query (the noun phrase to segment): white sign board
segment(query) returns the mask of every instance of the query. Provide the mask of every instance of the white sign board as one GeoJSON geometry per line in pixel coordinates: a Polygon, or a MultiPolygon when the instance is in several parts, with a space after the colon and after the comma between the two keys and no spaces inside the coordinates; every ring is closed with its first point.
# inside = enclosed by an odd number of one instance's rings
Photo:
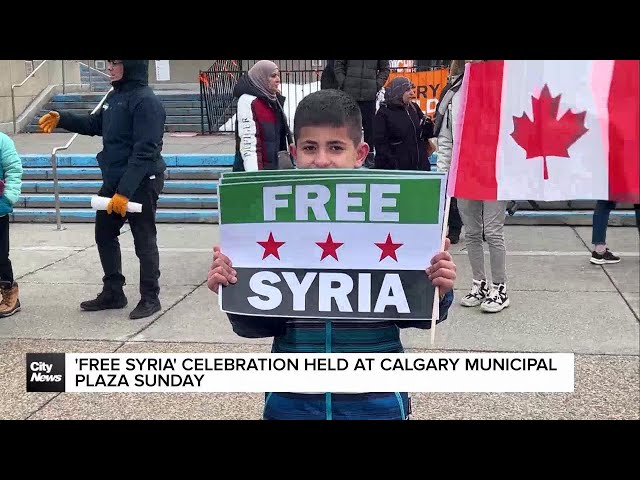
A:
{"type": "Polygon", "coordinates": [[[170,71],[169,60],[155,60],[156,76],[157,81],[170,81],[170,71]]]}

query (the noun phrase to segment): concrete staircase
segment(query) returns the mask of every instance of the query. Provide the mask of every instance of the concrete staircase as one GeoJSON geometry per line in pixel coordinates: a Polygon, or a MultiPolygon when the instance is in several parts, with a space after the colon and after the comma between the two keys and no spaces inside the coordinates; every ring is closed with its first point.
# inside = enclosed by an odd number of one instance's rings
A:
{"type": "Polygon", "coordinates": [[[109,77],[100,74],[90,69],[83,65],[79,65],[81,78],[81,83],[86,85],[90,85],[90,90],[93,92],[102,92],[106,93],[111,87],[111,82],[109,77]]]}
{"type": "MultiPolygon", "coordinates": [[[[167,116],[165,126],[165,132],[201,132],[200,94],[196,93],[181,93],[156,91],[156,95],[160,98],[165,108],[167,116]]],[[[48,103],[34,116],[29,124],[25,127],[24,131],[30,133],[39,133],[38,119],[51,110],[79,113],[90,113],[100,101],[106,93],[75,93],[54,95],[48,103]]],[[[68,132],[63,129],[57,128],[54,132],[68,132]]]]}
{"type": "MultiPolygon", "coordinates": [[[[218,217],[217,181],[221,172],[230,170],[234,158],[230,155],[214,155],[183,154],[179,155],[163,155],[168,167],[166,172],[165,185],[158,203],[157,219],[158,223],[217,223],[218,217]]],[[[58,157],[58,172],[62,222],[94,222],[95,211],[91,209],[90,198],[97,193],[102,183],[95,155],[76,154],[58,157]]],[[[11,215],[12,222],[55,222],[55,204],[52,169],[50,165],[50,155],[21,155],[24,173],[23,178],[22,194],[11,215]]]]}

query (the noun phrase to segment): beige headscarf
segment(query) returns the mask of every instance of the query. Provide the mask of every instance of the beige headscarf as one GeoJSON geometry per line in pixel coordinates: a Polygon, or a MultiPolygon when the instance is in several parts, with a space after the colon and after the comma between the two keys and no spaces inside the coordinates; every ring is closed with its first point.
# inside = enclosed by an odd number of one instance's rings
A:
{"type": "Polygon", "coordinates": [[[269,81],[270,77],[278,67],[274,62],[267,60],[259,60],[248,72],[249,79],[254,86],[269,99],[273,101],[277,100],[276,94],[271,92],[269,89],[269,81]]]}

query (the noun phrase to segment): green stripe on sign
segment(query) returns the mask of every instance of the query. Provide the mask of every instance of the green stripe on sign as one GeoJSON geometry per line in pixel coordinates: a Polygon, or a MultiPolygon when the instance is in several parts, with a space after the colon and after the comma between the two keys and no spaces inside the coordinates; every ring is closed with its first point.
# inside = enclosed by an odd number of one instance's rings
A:
{"type": "Polygon", "coordinates": [[[358,222],[424,224],[438,224],[440,193],[443,178],[370,178],[364,176],[355,178],[326,178],[281,180],[269,182],[252,182],[220,185],[218,189],[220,206],[220,224],[279,222],[358,222]]]}
{"type": "Polygon", "coordinates": [[[224,180],[239,179],[247,179],[257,177],[290,177],[322,175],[331,176],[337,175],[362,176],[370,175],[383,176],[412,176],[412,177],[442,174],[437,172],[408,170],[352,169],[344,168],[346,169],[298,169],[276,170],[265,170],[246,172],[224,172],[221,176],[224,180]]]}
{"type": "MultiPolygon", "coordinates": [[[[251,176],[235,177],[227,177],[219,179],[219,184],[228,184],[269,181],[289,181],[310,178],[334,178],[343,177],[354,178],[353,173],[344,173],[339,171],[335,173],[326,172],[322,170],[313,170],[314,173],[302,175],[272,175],[264,176],[259,173],[251,176]]],[[[368,173],[365,178],[379,178],[383,179],[394,178],[406,178],[409,176],[412,178],[424,177],[425,176],[411,175],[405,174],[392,174],[368,173]]],[[[433,178],[445,177],[445,173],[435,172],[429,172],[429,176],[433,178]]],[[[358,172],[354,171],[346,170],[346,172],[358,172]]],[[[361,173],[358,178],[364,176],[361,173]]]]}

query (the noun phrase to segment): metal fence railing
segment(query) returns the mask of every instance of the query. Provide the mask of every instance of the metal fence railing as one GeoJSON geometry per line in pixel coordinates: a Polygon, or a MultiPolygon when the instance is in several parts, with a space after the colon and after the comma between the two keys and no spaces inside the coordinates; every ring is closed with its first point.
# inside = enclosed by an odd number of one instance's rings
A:
{"type": "MultiPolygon", "coordinates": [[[[241,76],[245,74],[258,60],[218,60],[207,70],[201,70],[199,74],[201,109],[201,134],[208,134],[235,131],[235,118],[237,99],[233,97],[233,90],[241,76]]],[[[285,99],[284,109],[290,123],[293,118],[296,106],[302,98],[312,92],[320,89],[320,79],[327,60],[272,60],[279,66],[281,81],[281,92],[285,99]]],[[[431,60],[427,61],[414,61],[410,67],[392,67],[391,72],[419,72],[447,68],[449,61],[445,60],[431,60]]]]}
{"type": "MultiPolygon", "coordinates": [[[[233,90],[241,76],[245,74],[258,60],[217,60],[208,70],[199,72],[199,78],[201,98],[201,127],[202,133],[235,132],[235,118],[237,99],[233,97],[233,90]]],[[[290,120],[296,105],[306,94],[319,89],[321,74],[325,64],[325,60],[273,60],[279,66],[281,81],[281,92],[285,99],[285,111],[290,120]]]]}

